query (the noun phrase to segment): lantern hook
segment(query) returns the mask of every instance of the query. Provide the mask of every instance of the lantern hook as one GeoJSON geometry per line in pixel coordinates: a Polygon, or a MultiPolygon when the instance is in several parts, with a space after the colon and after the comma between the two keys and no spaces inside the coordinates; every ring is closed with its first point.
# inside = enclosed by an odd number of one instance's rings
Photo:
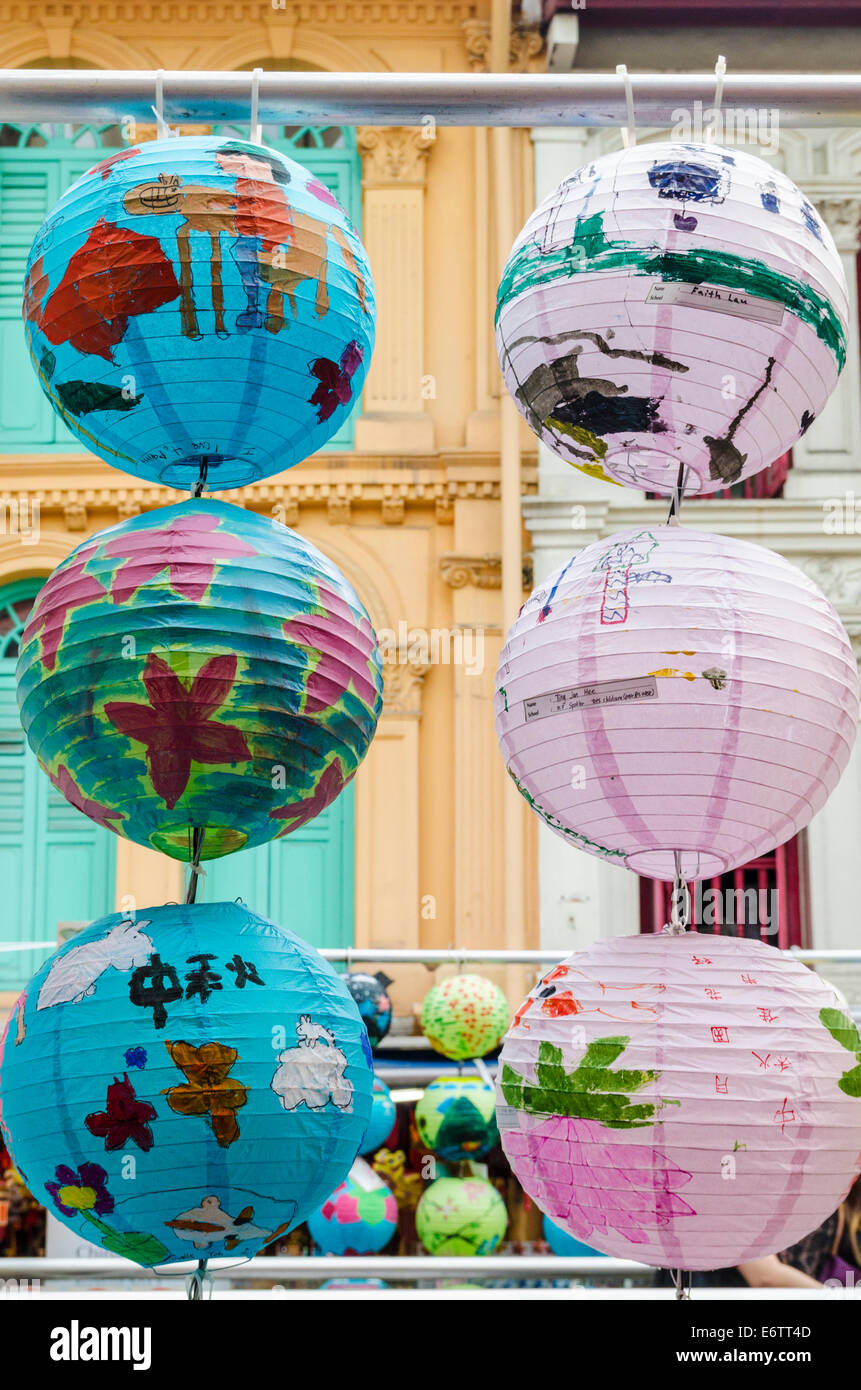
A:
{"type": "Polygon", "coordinates": [[[192,856],[189,868],[189,876],[185,900],[186,904],[193,904],[196,900],[198,881],[200,877],[205,877],[205,872],[200,866],[200,860],[205,834],[205,828],[194,827],[192,835],[192,856]]]}
{"type": "Polygon", "coordinates": [[[155,105],[151,109],[156,118],[158,139],[169,139],[173,134],[164,117],[164,95],[163,90],[165,73],[164,69],[158,69],[156,73],[155,96],[155,105]]]}
{"type": "Polygon", "coordinates": [[[670,920],[664,929],[669,935],[683,935],[690,927],[690,895],[682,872],[681,861],[681,852],[677,850],[674,853],[675,873],[671,895],[671,903],[670,920]]]}
{"type": "Polygon", "coordinates": [[[670,1273],[676,1293],[676,1300],[690,1301],[691,1297],[691,1291],[692,1277],[690,1271],[679,1269],[672,1269],[670,1273]]]}
{"type": "Polygon", "coordinates": [[[194,487],[193,496],[198,499],[202,494],[206,485],[208,470],[208,459],[204,456],[200,458],[199,469],[199,477],[194,487]]]}
{"type": "Polygon", "coordinates": [[[626,101],[627,122],[626,126],[620,130],[624,148],[633,148],[637,144],[633,96],[631,79],[625,64],[616,64],[616,73],[623,79],[626,101]]]}
{"type": "Polygon", "coordinates": [[[211,1298],[213,1277],[206,1272],[207,1260],[199,1260],[197,1270],[190,1274],[186,1281],[186,1288],[188,1301],[199,1301],[211,1298]]]}
{"type": "Polygon", "coordinates": [[[716,85],[714,101],[711,115],[712,119],[705,134],[705,143],[712,143],[715,138],[716,132],[720,119],[724,82],[727,69],[726,59],[724,55],[719,55],[715,65],[716,85]]]}
{"type": "Polygon", "coordinates": [[[251,95],[250,128],[249,135],[250,143],[262,144],[262,128],[258,118],[259,94],[259,84],[263,69],[257,66],[252,72],[251,95]]]}
{"type": "Polygon", "coordinates": [[[669,511],[666,525],[679,525],[680,512],[684,493],[684,487],[687,467],[684,463],[680,463],[676,482],[672,491],[669,511]]]}

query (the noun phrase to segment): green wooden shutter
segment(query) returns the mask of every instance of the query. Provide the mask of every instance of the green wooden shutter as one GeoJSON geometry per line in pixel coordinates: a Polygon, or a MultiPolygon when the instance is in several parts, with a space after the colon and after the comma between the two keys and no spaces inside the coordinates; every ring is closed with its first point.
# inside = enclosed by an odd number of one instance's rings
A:
{"type": "Polygon", "coordinates": [[[54,444],[57,428],[57,417],[43,393],[29,359],[21,316],[24,272],[32,240],[58,195],[58,165],[25,152],[16,151],[0,158],[0,448],[12,451],[21,446],[54,444]]]}
{"type": "Polygon", "coordinates": [[[287,837],[252,850],[242,851],[204,864],[206,874],[197,898],[208,902],[242,900],[253,910],[300,935],[317,947],[339,948],[353,944],[354,860],[353,843],[354,813],[354,789],[352,783],[322,814],[287,837]]]}
{"type": "MultiPolygon", "coordinates": [[[[1,941],[54,941],[59,921],[88,921],[113,911],[116,850],[116,837],[70,806],[52,786],[28,748],[18,715],[15,680],[15,630],[4,634],[4,650],[13,654],[0,657],[0,891],[3,901],[1,941]]],[[[36,948],[32,950],[0,953],[0,990],[21,989],[51,948],[36,948]]],[[[25,594],[32,599],[37,585],[23,580],[0,591],[0,615],[14,616],[19,632],[23,622],[20,601],[25,594]]]]}

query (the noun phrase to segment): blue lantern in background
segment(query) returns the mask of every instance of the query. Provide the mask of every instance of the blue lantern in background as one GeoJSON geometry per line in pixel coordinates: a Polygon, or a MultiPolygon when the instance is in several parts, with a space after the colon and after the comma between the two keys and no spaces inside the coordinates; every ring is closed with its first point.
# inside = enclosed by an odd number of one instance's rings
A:
{"type": "Polygon", "coordinates": [[[398,1210],[396,1199],[387,1185],[362,1158],[358,1158],[347,1177],[308,1220],[309,1234],[321,1253],[339,1255],[356,1255],[378,1253],[388,1244],[397,1230],[398,1210]]]}
{"type": "Polygon", "coordinates": [[[372,1112],[371,1050],[356,1007],[334,971],[308,943],[236,903],[149,907],[132,919],[115,913],[92,924],[44,963],[17,1002],[0,1046],[3,1138],[25,1183],[66,1225],[109,1250],[147,1266],[229,1255],[250,1256],[306,1218],[349,1173],[372,1112]]]}
{"type": "Polygon", "coordinates": [[[372,1047],[376,1048],[389,1031],[392,1018],[392,1004],[386,988],[393,982],[384,972],[369,973],[355,970],[342,976],[343,982],[356,1003],[367,1030],[372,1047]]]}
{"type": "Polygon", "coordinates": [[[362,1155],[372,1154],[383,1145],[391,1133],[397,1118],[397,1108],[387,1085],[376,1077],[373,1084],[373,1100],[370,1121],[360,1149],[362,1155]]]}
{"type": "Polygon", "coordinates": [[[603,1257],[603,1252],[597,1250],[578,1240],[568,1232],[554,1223],[545,1215],[543,1219],[543,1234],[552,1254],[559,1256],[588,1256],[603,1257]]]}
{"type": "Polygon", "coordinates": [[[85,446],[121,470],[171,486],[192,488],[202,477],[214,489],[243,486],[290,467],[327,444],[358,399],[369,366],[374,338],[374,292],[368,261],[358,236],[331,192],[300,165],[270,148],[209,134],[153,141],[118,152],[89,170],[61,197],[35,238],[26,270],[24,317],[31,357],[43,389],[60,417],[85,446]]]}

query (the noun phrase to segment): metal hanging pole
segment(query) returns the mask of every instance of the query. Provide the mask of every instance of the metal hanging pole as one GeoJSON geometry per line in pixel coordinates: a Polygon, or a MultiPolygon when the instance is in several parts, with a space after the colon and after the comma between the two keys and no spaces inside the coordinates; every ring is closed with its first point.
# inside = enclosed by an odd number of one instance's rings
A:
{"type": "MultiPolygon", "coordinates": [[[[615,72],[566,74],[262,72],[259,77],[258,120],[261,124],[420,125],[429,117],[444,126],[564,126],[611,127],[628,126],[626,90],[615,72]]],[[[110,123],[128,116],[151,123],[156,71],[0,69],[0,116],[3,120],[110,123]]],[[[778,112],[780,124],[789,128],[861,124],[861,74],[730,74],[723,79],[722,108],[766,108],[778,112]]],[[[166,124],[232,122],[248,126],[249,76],[247,72],[166,71],[162,75],[166,124]]],[[[709,107],[715,95],[715,73],[694,74],[635,74],[638,125],[666,129],[677,121],[679,108],[692,109],[696,100],[709,107]]]]}

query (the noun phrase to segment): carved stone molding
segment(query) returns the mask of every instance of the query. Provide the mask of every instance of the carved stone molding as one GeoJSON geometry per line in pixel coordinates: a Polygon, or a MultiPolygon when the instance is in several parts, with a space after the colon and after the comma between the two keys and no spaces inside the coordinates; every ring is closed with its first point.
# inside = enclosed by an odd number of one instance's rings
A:
{"type": "Polygon", "coordinates": [[[112,0],[58,0],[57,4],[41,0],[0,0],[0,23],[68,25],[79,22],[102,27],[136,22],[198,25],[204,32],[207,27],[224,26],[236,29],[255,22],[270,26],[274,17],[285,24],[302,24],[319,29],[330,24],[342,30],[347,25],[393,25],[402,30],[416,25],[455,29],[475,11],[474,0],[284,0],[276,6],[269,0],[184,0],[180,7],[175,0],[124,0],[120,10],[112,0]]]}
{"type": "Polygon", "coordinates": [[[384,496],[381,509],[383,523],[389,525],[399,525],[405,523],[406,505],[405,498],[401,495],[397,496],[384,496]]]}
{"type": "MultiPolygon", "coordinates": [[[[351,499],[347,496],[335,495],[329,497],[327,504],[327,518],[330,525],[343,525],[350,524],[352,517],[351,499]]],[[[297,519],[298,517],[298,505],[297,507],[297,519]]]]}
{"type": "Polygon", "coordinates": [[[440,556],[440,569],[443,580],[450,588],[459,589],[469,586],[486,589],[500,589],[502,582],[502,556],[497,553],[491,553],[480,556],[472,556],[452,553],[440,556]]]}
{"type": "Polygon", "coordinates": [[[63,507],[64,520],[66,529],[71,532],[83,532],[87,530],[88,521],[86,507],[78,502],[69,502],[63,507]]]}
{"type": "Polygon", "coordinates": [[[839,252],[857,252],[859,248],[859,218],[861,218],[861,193],[857,196],[819,198],[816,203],[817,209],[828,226],[833,236],[839,252]]]}
{"type": "Polygon", "coordinates": [[[363,186],[367,189],[394,185],[420,187],[425,185],[427,157],[436,139],[436,129],[421,127],[358,127],[357,132],[357,145],[363,168],[363,186]]]}
{"type": "Polygon", "coordinates": [[[383,665],[383,709],[386,714],[417,717],[421,711],[421,697],[423,682],[430,668],[429,663],[409,657],[405,662],[385,661],[383,665]]]}
{"type": "Polygon", "coordinates": [[[822,591],[837,610],[861,609],[861,558],[845,555],[792,555],[791,559],[822,591]]]}
{"type": "MultiPolygon", "coordinates": [[[[544,42],[538,29],[520,26],[512,30],[509,51],[509,66],[511,71],[524,72],[529,70],[532,62],[540,57],[544,50],[544,42]]],[[[489,25],[487,21],[472,18],[466,20],[463,25],[465,44],[471,69],[476,72],[488,71],[491,42],[489,25]]]]}

